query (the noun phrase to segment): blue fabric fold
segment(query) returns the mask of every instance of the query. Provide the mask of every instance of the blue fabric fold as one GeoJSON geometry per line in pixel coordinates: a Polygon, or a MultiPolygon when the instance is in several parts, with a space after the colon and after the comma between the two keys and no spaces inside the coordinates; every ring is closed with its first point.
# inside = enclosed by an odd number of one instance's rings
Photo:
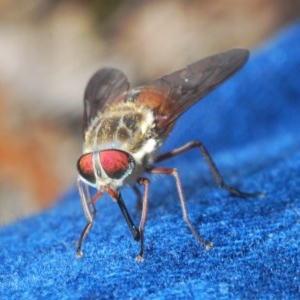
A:
{"type": "MultiPolygon", "coordinates": [[[[214,247],[208,252],[198,244],[183,221],[174,179],[167,176],[151,176],[150,204],[145,234],[145,262],[137,263],[134,259],[139,250],[139,244],[134,242],[117,206],[106,195],[95,204],[98,211],[94,225],[83,245],[84,256],[80,259],[75,258],[76,242],[86,222],[84,217],[76,188],[66,193],[54,207],[38,215],[18,221],[0,229],[0,299],[7,299],[154,299],[192,299],[261,298],[296,299],[300,297],[300,269],[299,265],[300,237],[300,22],[285,29],[261,47],[253,51],[249,61],[242,70],[183,115],[162,150],[168,150],[195,139],[201,140],[209,150],[226,182],[248,192],[263,191],[267,196],[244,199],[237,198],[217,187],[202,157],[196,149],[160,164],[178,168],[183,186],[191,221],[204,238],[214,243],[214,247]]],[[[137,225],[141,214],[135,207],[135,196],[129,188],[124,188],[123,197],[134,220],[137,225]]]]}

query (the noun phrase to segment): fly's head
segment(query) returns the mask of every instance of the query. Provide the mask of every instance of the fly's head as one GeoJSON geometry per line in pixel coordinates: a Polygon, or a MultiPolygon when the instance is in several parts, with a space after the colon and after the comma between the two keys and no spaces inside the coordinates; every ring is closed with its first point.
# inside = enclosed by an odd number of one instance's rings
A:
{"type": "Polygon", "coordinates": [[[80,177],[84,182],[101,190],[108,186],[115,188],[122,186],[124,182],[133,172],[135,168],[135,162],[133,157],[128,153],[121,150],[115,149],[108,149],[99,151],[91,152],[84,154],[80,157],[77,163],[77,167],[80,177]]]}

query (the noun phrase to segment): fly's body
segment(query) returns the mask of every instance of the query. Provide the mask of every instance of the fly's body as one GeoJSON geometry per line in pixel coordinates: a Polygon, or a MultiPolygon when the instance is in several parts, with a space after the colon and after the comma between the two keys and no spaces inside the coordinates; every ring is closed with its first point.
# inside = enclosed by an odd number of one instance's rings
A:
{"type": "Polygon", "coordinates": [[[240,68],[246,61],[249,54],[247,50],[241,49],[235,49],[203,59],[190,65],[186,68],[164,76],[141,87],[130,89],[126,76],[120,71],[116,69],[102,69],[95,73],[88,83],[85,93],[84,102],[84,143],[83,154],[77,162],[78,176],[78,186],[84,212],[88,222],[81,235],[78,243],[77,256],[82,257],[82,243],[91,228],[96,213],[95,202],[106,191],[120,208],[135,240],[140,241],[140,250],[137,260],[142,262],[144,253],[144,230],[148,206],[149,181],[143,174],[147,172],[154,174],[165,174],[174,176],[182,209],[184,219],[196,239],[208,249],[212,248],[212,244],[203,240],[189,220],[181,182],[177,170],[173,168],[156,167],[155,163],[162,161],[191,149],[198,148],[207,162],[218,185],[231,193],[241,197],[256,196],[260,194],[244,193],[233,187],[226,185],[208,152],[202,143],[198,141],[193,141],[181,147],[159,155],[158,150],[174,126],[177,119],[189,108],[240,68]],[[135,227],[121,195],[120,189],[125,185],[132,185],[137,192],[137,184],[141,184],[144,188],[142,207],[142,214],[139,227],[135,227]],[[92,197],[89,188],[91,186],[97,189],[97,193],[92,197]]]}
{"type": "Polygon", "coordinates": [[[89,129],[86,133],[85,138],[84,152],[88,152],[113,148],[122,150],[133,154],[138,161],[141,161],[143,156],[146,156],[156,150],[159,145],[159,141],[156,141],[155,128],[155,119],[152,111],[143,105],[137,104],[133,102],[124,102],[108,108],[105,113],[100,113],[94,120],[89,129]]]}
{"type": "MultiPolygon", "coordinates": [[[[107,149],[114,149],[130,153],[134,162],[134,168],[130,176],[118,181],[114,180],[114,187],[121,187],[122,185],[135,183],[137,179],[145,170],[145,168],[149,166],[153,163],[156,152],[161,143],[155,133],[155,119],[152,111],[144,105],[136,103],[133,101],[125,101],[127,102],[117,104],[108,108],[105,113],[99,113],[92,123],[85,135],[84,153],[106,150],[107,149]]],[[[99,189],[108,183],[104,184],[99,176],[95,187],[99,189]]]]}

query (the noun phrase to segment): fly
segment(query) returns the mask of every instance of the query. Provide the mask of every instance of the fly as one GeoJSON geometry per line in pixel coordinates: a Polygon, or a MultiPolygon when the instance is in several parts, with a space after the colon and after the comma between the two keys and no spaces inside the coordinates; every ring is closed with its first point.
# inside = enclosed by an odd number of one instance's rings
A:
{"type": "Polygon", "coordinates": [[[130,90],[127,78],[120,70],[112,68],[104,68],[95,73],[89,81],[85,91],[84,100],[84,141],[83,154],[77,162],[78,176],[78,188],[87,223],[80,236],[77,249],[77,257],[83,256],[82,243],[90,230],[96,215],[95,202],[106,192],[119,206],[134,239],[140,242],[140,251],[135,260],[143,262],[144,254],[144,230],[147,216],[149,187],[149,181],[143,174],[148,172],[154,174],[166,174],[174,177],[179,196],[184,220],[198,242],[203,245],[206,249],[210,249],[213,245],[202,238],[191,223],[188,214],[181,182],[178,172],[175,168],[156,167],[156,163],[160,162],[194,148],[199,149],[210,169],[218,186],[239,197],[249,197],[261,195],[257,193],[247,193],[225,184],[221,175],[204,145],[199,141],[192,141],[178,148],[163,154],[158,154],[159,149],[173,128],[178,118],[190,107],[201,99],[244,65],[249,56],[249,51],[244,49],[234,49],[202,59],[185,68],[161,77],[145,85],[130,90]],[[135,226],[123,200],[120,190],[124,185],[131,185],[137,193],[139,184],[144,188],[142,199],[142,209],[139,227],[135,226]],[[90,191],[90,187],[94,187],[98,191],[93,197],[90,191]]]}

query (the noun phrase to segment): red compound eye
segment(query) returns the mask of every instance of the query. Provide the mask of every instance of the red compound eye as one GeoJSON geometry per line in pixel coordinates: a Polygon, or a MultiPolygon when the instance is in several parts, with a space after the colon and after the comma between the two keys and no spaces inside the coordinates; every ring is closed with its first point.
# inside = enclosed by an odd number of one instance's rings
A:
{"type": "Polygon", "coordinates": [[[83,178],[92,183],[95,183],[96,181],[93,164],[93,155],[92,153],[89,153],[82,155],[79,159],[77,163],[77,168],[79,172],[79,173],[83,178]]]}
{"type": "Polygon", "coordinates": [[[111,178],[115,179],[119,179],[123,177],[127,172],[131,172],[134,166],[132,157],[127,153],[123,151],[119,150],[104,150],[99,153],[100,158],[100,162],[105,173],[111,178]]]}

